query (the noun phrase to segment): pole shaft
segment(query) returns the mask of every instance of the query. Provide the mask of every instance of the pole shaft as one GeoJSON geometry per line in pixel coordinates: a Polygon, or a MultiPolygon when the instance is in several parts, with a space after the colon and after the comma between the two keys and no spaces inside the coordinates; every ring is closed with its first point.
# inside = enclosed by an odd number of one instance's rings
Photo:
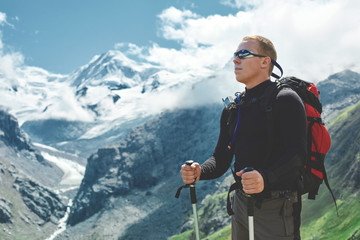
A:
{"type": "Polygon", "coordinates": [[[249,240],[254,240],[254,221],[253,216],[249,216],[248,218],[249,224],[249,240]]]}
{"type": "MultiPolygon", "coordinates": [[[[251,195],[247,195],[247,209],[249,233],[249,240],[254,240],[254,200],[252,196],[251,195]]],[[[246,172],[250,172],[254,170],[254,168],[252,167],[247,167],[243,169],[246,172]]]]}
{"type": "MultiPolygon", "coordinates": [[[[190,184],[190,196],[193,209],[194,221],[194,227],[196,238],[196,240],[200,240],[199,227],[198,223],[198,219],[196,203],[197,203],[195,187],[195,180],[194,183],[190,184]]],[[[186,165],[190,166],[195,162],[192,160],[188,160],[187,162],[186,160],[186,165]]]]}
{"type": "Polygon", "coordinates": [[[193,205],[192,203],[194,218],[194,226],[196,238],[196,240],[200,240],[199,227],[198,223],[198,219],[197,210],[196,203],[194,203],[193,205]]]}
{"type": "Polygon", "coordinates": [[[194,228],[196,236],[196,240],[200,240],[199,231],[198,219],[196,203],[197,203],[195,187],[195,184],[191,184],[190,187],[190,196],[193,209],[194,221],[194,228]]]}
{"type": "Polygon", "coordinates": [[[191,184],[190,187],[190,194],[191,202],[192,204],[197,203],[196,194],[195,188],[195,184],[191,184]]]}

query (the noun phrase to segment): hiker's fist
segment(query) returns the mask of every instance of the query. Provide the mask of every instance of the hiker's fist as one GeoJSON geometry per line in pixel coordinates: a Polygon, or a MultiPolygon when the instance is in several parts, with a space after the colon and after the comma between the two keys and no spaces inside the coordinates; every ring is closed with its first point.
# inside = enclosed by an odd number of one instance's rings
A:
{"type": "Polygon", "coordinates": [[[200,165],[196,162],[195,162],[191,164],[191,166],[184,164],[181,166],[181,170],[180,173],[185,184],[190,184],[194,182],[199,180],[200,178],[201,173],[201,169],[200,165]]]}
{"type": "Polygon", "coordinates": [[[248,194],[252,194],[261,193],[264,189],[264,181],[262,176],[259,172],[255,170],[247,172],[244,171],[244,170],[240,170],[242,171],[236,173],[236,175],[242,178],[241,182],[243,186],[243,191],[248,194]]]}

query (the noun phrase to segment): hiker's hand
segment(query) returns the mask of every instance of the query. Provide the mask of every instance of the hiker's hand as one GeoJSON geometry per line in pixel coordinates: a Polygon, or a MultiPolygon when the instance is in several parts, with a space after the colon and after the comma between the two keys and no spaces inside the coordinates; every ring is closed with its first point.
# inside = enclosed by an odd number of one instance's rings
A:
{"type": "Polygon", "coordinates": [[[240,170],[242,171],[236,173],[236,175],[242,178],[241,182],[243,186],[243,191],[248,194],[252,194],[261,193],[264,189],[264,181],[262,175],[256,170],[245,172],[244,170],[240,170]]]}
{"type": "Polygon", "coordinates": [[[194,182],[196,180],[197,182],[200,178],[201,173],[201,169],[200,165],[196,162],[195,162],[190,166],[184,164],[181,166],[181,170],[180,172],[183,180],[185,184],[190,184],[194,182]]]}

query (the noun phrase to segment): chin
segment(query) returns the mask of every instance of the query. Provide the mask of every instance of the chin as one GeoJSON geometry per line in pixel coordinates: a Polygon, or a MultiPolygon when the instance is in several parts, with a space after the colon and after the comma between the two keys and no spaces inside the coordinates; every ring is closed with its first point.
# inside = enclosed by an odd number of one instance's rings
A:
{"type": "Polygon", "coordinates": [[[244,83],[244,79],[239,77],[236,77],[236,81],[240,83],[244,83]]]}

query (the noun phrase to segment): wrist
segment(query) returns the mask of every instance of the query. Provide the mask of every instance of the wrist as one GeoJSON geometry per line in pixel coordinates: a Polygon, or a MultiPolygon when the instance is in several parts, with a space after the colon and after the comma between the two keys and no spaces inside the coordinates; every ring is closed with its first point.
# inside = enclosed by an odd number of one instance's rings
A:
{"type": "Polygon", "coordinates": [[[261,175],[263,179],[263,181],[264,187],[263,192],[266,192],[269,188],[269,182],[265,173],[266,172],[264,172],[261,170],[257,170],[261,175]]]}

